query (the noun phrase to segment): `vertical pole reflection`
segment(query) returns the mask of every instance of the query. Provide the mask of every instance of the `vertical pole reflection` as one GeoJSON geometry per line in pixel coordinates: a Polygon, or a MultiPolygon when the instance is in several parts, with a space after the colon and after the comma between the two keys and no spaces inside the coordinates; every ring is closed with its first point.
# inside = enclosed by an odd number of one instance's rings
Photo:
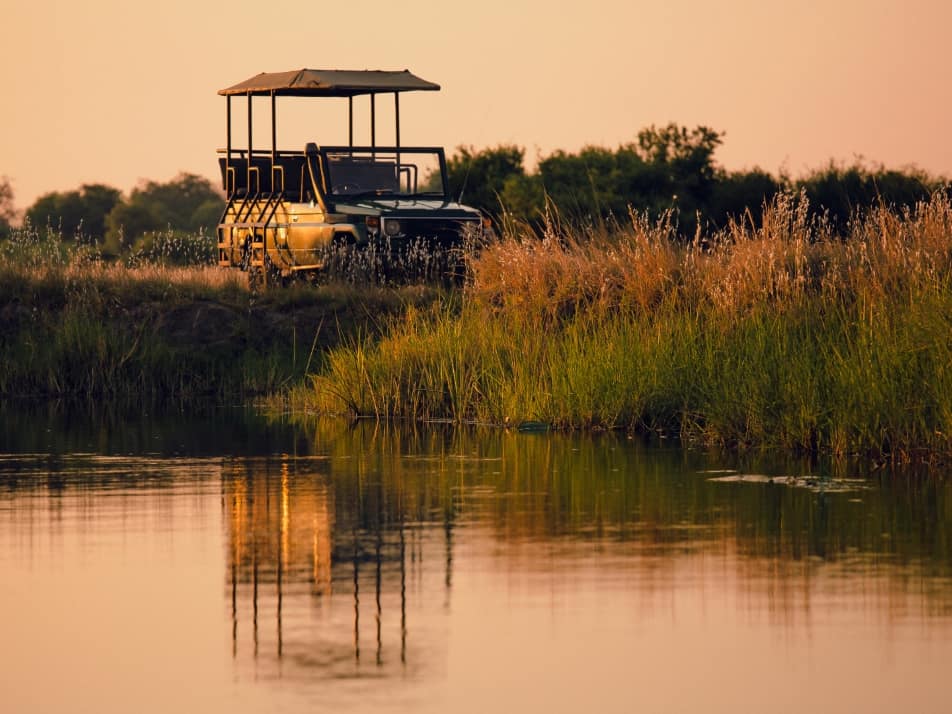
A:
{"type": "Polygon", "coordinates": [[[379,522],[378,522],[377,536],[375,546],[375,556],[376,566],[375,577],[376,627],[376,640],[377,644],[376,657],[376,663],[379,667],[382,663],[382,618],[381,595],[381,557],[382,537],[379,522]]]}
{"type": "Polygon", "coordinates": [[[283,635],[282,618],[283,596],[283,575],[287,566],[289,550],[290,498],[288,465],[286,461],[282,464],[281,485],[281,499],[280,503],[281,513],[279,520],[279,544],[280,551],[277,566],[277,656],[281,660],[283,652],[283,635]]]}
{"type": "Polygon", "coordinates": [[[254,657],[257,658],[258,654],[258,581],[259,567],[257,549],[257,538],[253,538],[252,544],[253,569],[253,573],[252,577],[253,581],[253,649],[254,657]]]}
{"type": "Polygon", "coordinates": [[[329,594],[332,577],[332,539],[331,510],[329,504],[329,493],[324,487],[315,491],[317,502],[312,519],[313,534],[312,539],[312,577],[313,595],[322,597],[329,594]]]}
{"type": "Polygon", "coordinates": [[[282,657],[283,643],[282,613],[283,597],[283,590],[282,586],[283,572],[283,563],[282,558],[278,558],[276,577],[277,602],[276,609],[277,641],[277,654],[279,661],[282,657]]]}
{"type": "Polygon", "coordinates": [[[407,637],[406,614],[406,548],[403,519],[401,514],[401,519],[399,531],[400,541],[400,588],[401,610],[401,663],[406,665],[406,643],[407,637]]]}
{"type": "Polygon", "coordinates": [[[445,535],[445,599],[444,606],[449,608],[450,600],[450,595],[452,584],[453,546],[454,511],[455,505],[451,500],[447,511],[444,525],[445,535]]]}
{"type": "Polygon", "coordinates": [[[237,595],[238,573],[242,524],[242,495],[236,478],[234,492],[232,496],[232,530],[231,569],[231,581],[232,635],[233,645],[232,650],[233,658],[237,657],[238,618],[237,611],[237,595]]]}
{"type": "Polygon", "coordinates": [[[232,589],[231,596],[232,618],[232,652],[233,658],[237,658],[237,642],[238,628],[237,605],[237,563],[233,556],[231,567],[231,581],[232,589]]]}
{"type": "Polygon", "coordinates": [[[353,564],[354,605],[354,645],[355,661],[359,663],[360,656],[359,635],[359,549],[356,531],[354,537],[353,564]]]}

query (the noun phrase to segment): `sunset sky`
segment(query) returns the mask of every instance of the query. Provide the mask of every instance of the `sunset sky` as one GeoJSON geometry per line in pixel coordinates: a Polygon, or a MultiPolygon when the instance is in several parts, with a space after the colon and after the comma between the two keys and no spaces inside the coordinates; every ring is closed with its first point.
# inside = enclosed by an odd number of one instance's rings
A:
{"type": "MultiPolygon", "coordinates": [[[[857,156],[892,167],[914,166],[952,176],[952,146],[947,131],[952,111],[952,60],[947,49],[952,4],[941,0],[720,0],[668,0],[661,2],[598,0],[571,4],[513,0],[483,0],[473,3],[420,0],[356,3],[171,0],[150,4],[113,0],[8,0],[4,4],[0,67],[6,99],[0,117],[0,173],[11,180],[20,209],[43,193],[101,181],[128,192],[141,179],[168,180],[182,170],[216,178],[215,149],[225,144],[225,101],[215,92],[259,72],[304,68],[405,69],[443,86],[443,92],[408,95],[401,101],[403,144],[486,147],[509,142],[525,147],[530,162],[557,149],[574,151],[589,143],[611,147],[633,140],[641,127],[673,121],[689,127],[702,124],[727,134],[716,159],[729,170],[754,166],[797,175],[833,159],[850,162],[857,156]]],[[[303,108],[279,105],[279,120],[287,115],[291,149],[310,139],[327,144],[346,138],[343,99],[323,110],[308,99],[303,108]]],[[[267,108],[262,102],[255,118],[266,132],[267,108]]]]}

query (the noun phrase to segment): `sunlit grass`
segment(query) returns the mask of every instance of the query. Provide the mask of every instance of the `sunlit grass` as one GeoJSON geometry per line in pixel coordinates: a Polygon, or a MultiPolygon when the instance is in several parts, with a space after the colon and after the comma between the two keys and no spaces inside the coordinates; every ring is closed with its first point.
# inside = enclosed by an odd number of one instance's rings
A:
{"type": "Polygon", "coordinates": [[[540,422],[557,427],[659,432],[702,443],[736,446],[771,445],[808,451],[861,452],[900,458],[952,453],[952,207],[946,194],[940,194],[902,214],[882,206],[854,220],[845,236],[811,213],[801,196],[781,195],[757,217],[733,223],[724,230],[680,242],[668,218],[653,222],[637,214],[616,225],[571,226],[551,212],[541,239],[529,227],[504,219],[501,239],[468,256],[468,279],[462,290],[420,285],[387,286],[385,274],[366,284],[352,275],[337,283],[250,292],[245,274],[204,264],[175,265],[172,235],[162,256],[109,262],[90,244],[27,228],[0,244],[0,353],[4,366],[0,394],[108,396],[149,394],[166,399],[208,394],[219,399],[288,392],[291,408],[318,412],[500,424],[540,422]]]}
{"type": "Polygon", "coordinates": [[[97,245],[81,236],[69,240],[51,229],[38,229],[27,225],[14,231],[8,240],[0,241],[0,289],[8,299],[15,296],[15,290],[68,290],[74,296],[134,291],[138,294],[167,293],[171,288],[185,294],[220,293],[224,291],[235,294],[247,291],[247,281],[234,271],[220,271],[207,256],[201,259],[197,252],[193,255],[189,247],[197,242],[170,233],[157,241],[166,247],[164,254],[133,253],[118,261],[102,253],[97,245]],[[184,252],[171,246],[185,246],[184,252]]]}
{"type": "Polygon", "coordinates": [[[723,231],[680,244],[667,220],[652,223],[635,214],[626,225],[584,229],[565,227],[553,218],[542,240],[518,225],[509,225],[502,239],[473,259],[462,307],[412,311],[391,323],[386,339],[359,341],[331,353],[306,402],[318,410],[431,419],[509,423],[539,420],[556,426],[659,430],[706,443],[741,445],[764,444],[841,453],[860,451],[903,457],[952,449],[952,209],[947,196],[940,194],[901,215],[882,206],[855,220],[844,238],[810,214],[804,198],[784,194],[766,207],[761,221],[735,222],[723,231]]]}
{"type": "Polygon", "coordinates": [[[0,395],[184,403],[203,398],[234,403],[281,391],[322,364],[324,349],[346,335],[379,333],[388,315],[401,312],[407,306],[435,301],[441,290],[421,285],[386,286],[331,282],[320,285],[298,283],[286,288],[252,293],[246,273],[212,266],[207,250],[195,247],[203,236],[163,235],[150,242],[151,248],[117,259],[104,254],[96,244],[81,237],[66,238],[54,230],[36,230],[28,225],[0,243],[0,389],[0,395]]]}

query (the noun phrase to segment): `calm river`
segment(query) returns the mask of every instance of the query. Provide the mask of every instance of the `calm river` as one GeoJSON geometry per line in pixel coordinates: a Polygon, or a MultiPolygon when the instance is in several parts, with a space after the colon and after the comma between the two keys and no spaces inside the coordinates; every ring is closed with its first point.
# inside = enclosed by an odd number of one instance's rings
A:
{"type": "Polygon", "coordinates": [[[0,706],[8,714],[42,713],[391,711],[410,712],[949,712],[952,702],[947,678],[952,657],[952,479],[792,461],[773,463],[642,444],[618,435],[570,435],[387,426],[336,421],[291,426],[238,412],[216,412],[203,418],[105,419],[54,412],[24,416],[8,409],[0,413],[0,706]]]}

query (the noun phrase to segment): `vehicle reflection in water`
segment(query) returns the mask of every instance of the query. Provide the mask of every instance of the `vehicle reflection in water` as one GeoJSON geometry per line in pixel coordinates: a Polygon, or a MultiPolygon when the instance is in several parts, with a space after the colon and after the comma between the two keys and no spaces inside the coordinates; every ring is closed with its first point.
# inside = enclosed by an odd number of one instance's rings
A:
{"type": "Polygon", "coordinates": [[[618,435],[560,435],[461,430],[435,426],[423,432],[370,423],[317,422],[306,426],[308,438],[297,442],[298,451],[270,459],[238,459],[222,469],[234,656],[257,677],[416,677],[445,661],[457,572],[461,567],[468,587],[501,578],[511,606],[548,591],[553,612],[579,592],[625,593],[635,607],[631,617],[647,621],[670,609],[684,591],[705,599],[735,598],[740,620],[802,635],[836,617],[859,613],[888,640],[899,626],[932,621],[948,630],[952,609],[952,501],[948,482],[928,476],[865,475],[847,466],[736,461],[726,470],[724,458],[673,449],[648,448],[618,435]]]}
{"type": "MultiPolygon", "coordinates": [[[[436,535],[428,525],[410,518],[403,493],[384,492],[382,480],[365,478],[355,489],[343,488],[330,477],[331,460],[322,456],[285,456],[279,459],[244,459],[226,465],[222,473],[232,626],[233,656],[251,658],[255,677],[314,677],[341,678],[413,674],[423,663],[419,657],[408,659],[408,596],[429,605],[434,578],[429,571],[434,549],[446,564],[441,589],[450,587],[452,560],[452,524],[448,522],[436,535]]],[[[418,640],[429,626],[417,629],[418,640]]]]}

